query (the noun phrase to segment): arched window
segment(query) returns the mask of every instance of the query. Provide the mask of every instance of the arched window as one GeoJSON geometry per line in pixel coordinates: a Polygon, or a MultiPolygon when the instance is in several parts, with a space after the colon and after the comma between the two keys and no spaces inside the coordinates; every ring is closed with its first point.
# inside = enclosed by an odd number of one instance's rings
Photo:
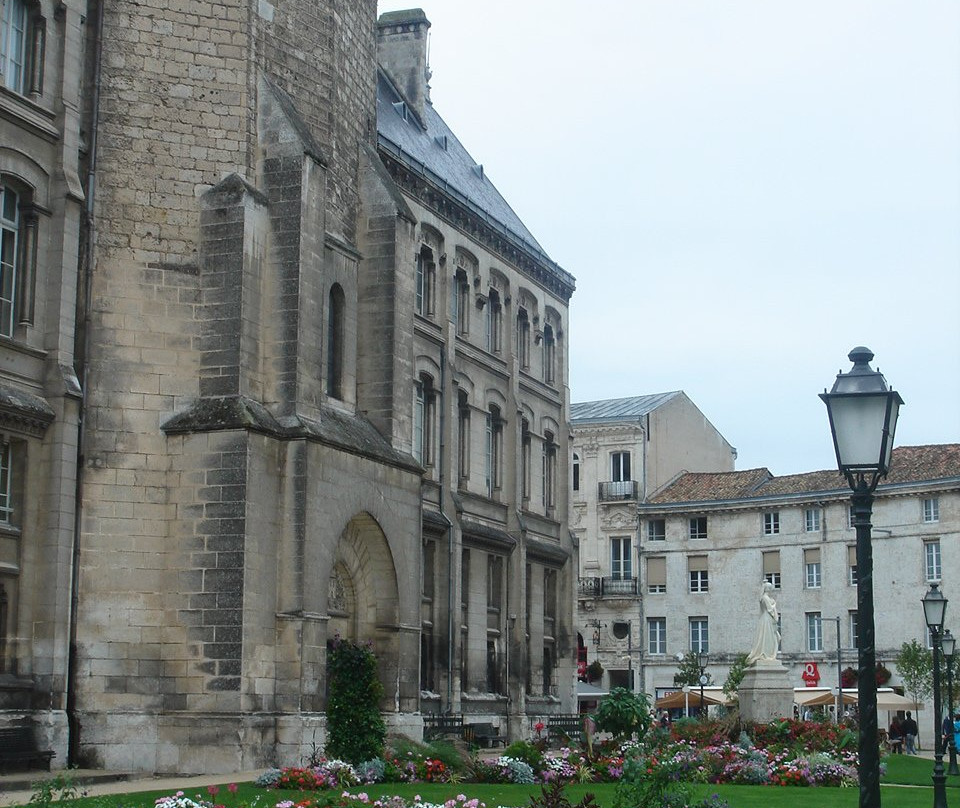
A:
{"type": "Polygon", "coordinates": [[[416,313],[425,317],[434,315],[434,307],[436,280],[436,268],[433,251],[424,244],[417,255],[416,272],[416,313]]]}
{"type": "Polygon", "coordinates": [[[551,432],[545,432],[544,436],[542,465],[543,505],[547,512],[551,511],[556,505],[556,469],[557,447],[554,436],[551,432]]]}
{"type": "Polygon", "coordinates": [[[38,5],[22,0],[4,0],[0,25],[0,72],[3,84],[7,89],[20,94],[42,94],[45,29],[44,19],[38,14],[38,5]]]}
{"type": "Polygon", "coordinates": [[[413,453],[416,460],[423,466],[431,466],[434,460],[435,425],[436,415],[436,394],[432,378],[426,374],[422,374],[415,384],[414,419],[413,432],[413,453]]]}
{"type": "Polygon", "coordinates": [[[458,470],[459,481],[462,486],[469,479],[470,461],[470,410],[467,393],[461,389],[458,394],[458,470]]]}
{"type": "Polygon", "coordinates": [[[518,312],[517,323],[517,352],[519,364],[521,369],[528,369],[530,362],[530,322],[526,308],[520,308],[518,312]]]}
{"type": "Polygon", "coordinates": [[[457,335],[466,336],[469,332],[469,311],[470,289],[466,272],[461,269],[456,272],[454,277],[452,307],[452,313],[457,335]]]}
{"type": "Polygon", "coordinates": [[[343,399],[344,334],[345,308],[345,297],[342,287],[338,284],[334,284],[329,291],[327,342],[327,395],[339,399],[343,399]]]}
{"type": "Polygon", "coordinates": [[[531,437],[528,420],[524,418],[521,424],[521,494],[522,500],[525,506],[529,503],[531,483],[531,437]]]}
{"type": "Polygon", "coordinates": [[[551,385],[555,380],[555,366],[556,356],[554,330],[548,323],[544,328],[543,339],[543,349],[544,381],[551,385]]]}
{"type": "Polygon", "coordinates": [[[500,353],[502,336],[502,309],[500,296],[498,290],[490,289],[488,297],[486,316],[486,349],[492,353],[500,353]]]}
{"type": "Polygon", "coordinates": [[[573,477],[572,482],[572,487],[573,491],[580,491],[580,457],[578,453],[573,453],[572,472],[573,477]]]}
{"type": "Polygon", "coordinates": [[[486,490],[487,496],[493,498],[501,488],[502,462],[502,442],[503,422],[500,409],[495,405],[491,405],[486,417],[486,442],[485,452],[486,490]]]}
{"type": "Polygon", "coordinates": [[[38,217],[35,207],[29,203],[28,194],[13,187],[6,178],[0,177],[0,335],[12,337],[18,323],[29,324],[33,323],[34,297],[38,227],[38,217]]]}

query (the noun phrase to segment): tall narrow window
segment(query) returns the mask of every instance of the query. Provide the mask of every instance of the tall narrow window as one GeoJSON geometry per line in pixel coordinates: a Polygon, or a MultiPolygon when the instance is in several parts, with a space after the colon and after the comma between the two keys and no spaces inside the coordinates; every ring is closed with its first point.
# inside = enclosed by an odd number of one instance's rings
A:
{"type": "Polygon", "coordinates": [[[432,316],[434,312],[434,304],[436,284],[436,270],[432,251],[429,247],[423,246],[417,256],[416,271],[416,312],[423,316],[432,316]]]}
{"type": "Polygon", "coordinates": [[[708,618],[704,617],[693,617],[689,618],[690,638],[690,649],[694,654],[699,653],[709,653],[709,631],[708,618]]]}
{"type": "Polygon", "coordinates": [[[555,376],[556,368],[555,366],[556,360],[555,339],[553,327],[548,324],[544,327],[543,344],[544,381],[548,384],[553,384],[555,380],[555,376]]]}
{"type": "Polygon", "coordinates": [[[852,586],[856,585],[858,580],[857,571],[857,564],[856,545],[851,545],[847,547],[848,582],[852,586]]]}
{"type": "Polygon", "coordinates": [[[518,312],[517,321],[517,353],[519,365],[521,369],[529,369],[530,361],[530,322],[526,309],[520,308],[518,312]]]}
{"type": "Polygon", "coordinates": [[[333,284],[329,294],[327,344],[327,394],[334,398],[343,399],[344,334],[345,308],[345,297],[342,287],[338,284],[333,284]]]}
{"type": "Polygon", "coordinates": [[[10,597],[4,582],[0,579],[0,674],[11,672],[11,666],[7,659],[8,643],[8,638],[12,633],[12,628],[10,625],[10,597]]]}
{"type": "Polygon", "coordinates": [[[416,460],[423,466],[433,466],[434,456],[436,402],[436,392],[433,387],[432,380],[428,375],[422,374],[419,381],[415,383],[414,417],[413,432],[413,453],[416,460]]]}
{"type": "Polygon", "coordinates": [[[457,334],[463,336],[469,334],[469,304],[470,290],[466,272],[458,269],[454,278],[453,291],[453,317],[457,334]]]}
{"type": "Polygon", "coordinates": [[[17,286],[20,249],[20,216],[18,195],[9,187],[0,186],[0,335],[12,337],[15,323],[14,317],[15,299],[17,286]]]}
{"type": "Polygon", "coordinates": [[[806,615],[807,639],[807,650],[811,652],[819,652],[823,651],[823,644],[822,621],[820,612],[808,612],[806,615]]]}
{"type": "Polygon", "coordinates": [[[0,524],[9,525],[14,524],[13,513],[11,453],[11,447],[9,443],[2,443],[0,447],[0,524]]]}
{"type": "Polygon", "coordinates": [[[780,550],[763,552],[762,556],[763,572],[763,576],[764,580],[772,584],[777,589],[781,588],[780,550]]]}
{"type": "Polygon", "coordinates": [[[859,624],[857,611],[851,610],[849,613],[849,627],[850,647],[855,649],[859,648],[859,624]]]}
{"type": "Polygon", "coordinates": [[[806,588],[811,589],[820,588],[822,584],[821,569],[821,557],[820,548],[809,548],[804,550],[805,580],[805,584],[806,588]]]}
{"type": "Polygon", "coordinates": [[[925,560],[925,576],[927,582],[940,582],[942,578],[941,549],[939,540],[925,542],[924,546],[925,560]]]}
{"type": "Polygon", "coordinates": [[[633,578],[632,567],[632,550],[630,537],[612,537],[610,541],[611,551],[611,575],[614,580],[625,580],[633,578]]]}
{"type": "Polygon", "coordinates": [[[502,438],[503,423],[498,406],[492,405],[486,415],[485,466],[487,495],[493,498],[501,488],[502,438]]]}
{"type": "Polygon", "coordinates": [[[615,482],[620,482],[632,480],[631,473],[630,452],[615,452],[611,454],[611,480],[615,482]]]}
{"type": "Polygon", "coordinates": [[[578,453],[573,453],[572,470],[572,491],[580,491],[580,458],[578,453]]]}
{"type": "Polygon", "coordinates": [[[467,394],[461,390],[458,394],[458,473],[461,484],[469,479],[470,459],[470,443],[471,439],[470,428],[470,409],[467,394]]]}
{"type": "Polygon", "coordinates": [[[531,481],[532,443],[528,419],[523,419],[521,425],[521,495],[524,503],[528,503],[531,495],[531,481]]]}
{"type": "Polygon", "coordinates": [[[502,332],[502,307],[499,292],[494,289],[490,289],[488,297],[488,301],[486,305],[486,348],[489,352],[499,354],[501,350],[502,332]]]}
{"type": "Polygon", "coordinates": [[[804,515],[804,527],[806,532],[819,532],[821,528],[821,508],[810,508],[805,510],[804,515]]]}
{"type": "Polygon", "coordinates": [[[780,513],[777,511],[763,513],[763,531],[764,535],[775,535],[780,533],[780,513]]]}
{"type": "Polygon", "coordinates": [[[542,474],[543,492],[543,506],[548,512],[556,506],[556,467],[557,447],[552,433],[548,431],[544,433],[543,452],[543,470],[542,474]]]}

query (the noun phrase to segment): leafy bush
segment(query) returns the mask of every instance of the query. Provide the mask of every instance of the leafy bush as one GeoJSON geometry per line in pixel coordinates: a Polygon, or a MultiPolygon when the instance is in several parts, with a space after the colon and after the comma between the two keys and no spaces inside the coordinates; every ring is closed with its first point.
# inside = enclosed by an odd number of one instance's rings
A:
{"type": "Polygon", "coordinates": [[[328,731],[326,754],[357,764],[383,755],[386,730],[379,708],[383,688],[377,677],[376,659],[370,648],[343,640],[337,637],[328,655],[329,695],[326,712],[328,731]]]}
{"type": "Polygon", "coordinates": [[[601,700],[594,718],[598,730],[609,732],[615,736],[629,736],[633,734],[642,739],[650,725],[650,706],[646,695],[634,693],[627,688],[617,687],[610,690],[609,694],[601,700]]]}
{"type": "Polygon", "coordinates": [[[538,772],[544,768],[544,755],[533,743],[521,740],[510,744],[504,751],[505,756],[522,761],[529,765],[533,771],[538,772]]]}

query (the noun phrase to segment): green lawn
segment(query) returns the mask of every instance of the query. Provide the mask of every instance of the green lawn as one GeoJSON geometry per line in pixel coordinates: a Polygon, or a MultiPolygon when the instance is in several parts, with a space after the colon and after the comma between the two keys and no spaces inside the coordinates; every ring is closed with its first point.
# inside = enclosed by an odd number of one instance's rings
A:
{"type": "MultiPolygon", "coordinates": [[[[858,788],[806,788],[794,787],[697,785],[696,794],[701,797],[716,793],[729,802],[733,808],[857,808],[858,788]]],[[[526,807],[531,797],[540,794],[540,786],[495,785],[466,783],[456,784],[380,784],[351,789],[354,793],[365,792],[373,799],[386,795],[399,795],[409,799],[419,794],[426,801],[440,803],[461,793],[481,799],[490,808],[501,806],[526,807]]],[[[881,788],[883,804],[899,808],[928,808],[932,803],[932,761],[909,756],[891,756],[884,759],[887,769],[881,788]]],[[[253,808],[254,802],[261,808],[270,808],[280,801],[288,798],[294,802],[316,793],[260,789],[248,783],[240,784],[235,794],[228,793],[225,787],[229,781],[226,777],[216,799],[228,808],[253,808]]],[[[133,808],[152,808],[156,798],[169,795],[167,790],[84,798],[68,803],[57,803],[58,808],[133,808]]],[[[612,784],[570,785],[566,791],[570,803],[576,803],[588,792],[592,792],[601,808],[612,808],[616,786],[612,784]]],[[[960,788],[960,777],[947,778],[948,799],[956,803],[960,796],[954,789],[960,788]]],[[[210,798],[204,787],[184,788],[188,797],[210,798]]]]}

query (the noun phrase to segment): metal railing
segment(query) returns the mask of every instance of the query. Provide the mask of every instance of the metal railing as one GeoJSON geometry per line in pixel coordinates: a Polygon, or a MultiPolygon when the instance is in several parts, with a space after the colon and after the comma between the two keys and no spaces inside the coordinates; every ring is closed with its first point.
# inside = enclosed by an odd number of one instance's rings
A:
{"type": "Polygon", "coordinates": [[[638,583],[636,578],[610,577],[596,577],[578,578],[578,596],[591,598],[611,597],[636,596],[638,589],[638,583]]]}
{"type": "Polygon", "coordinates": [[[637,500],[639,487],[637,481],[631,480],[615,481],[600,482],[598,485],[598,494],[599,500],[604,502],[611,501],[620,501],[637,500]]]}

